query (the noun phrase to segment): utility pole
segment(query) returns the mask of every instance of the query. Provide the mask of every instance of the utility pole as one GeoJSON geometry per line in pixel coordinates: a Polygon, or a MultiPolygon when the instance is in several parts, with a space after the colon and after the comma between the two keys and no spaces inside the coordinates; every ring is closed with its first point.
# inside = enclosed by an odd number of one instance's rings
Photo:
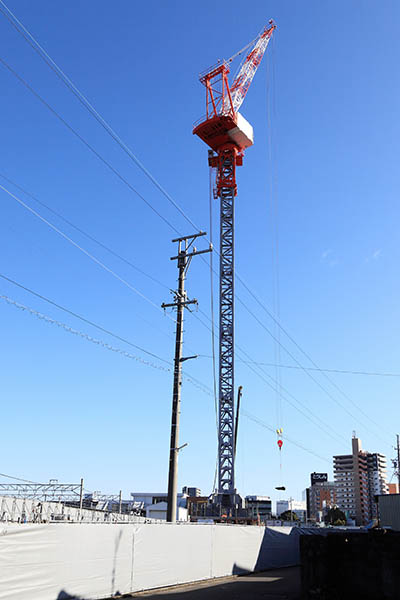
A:
{"type": "Polygon", "coordinates": [[[400,441],[399,434],[397,434],[397,468],[398,488],[398,493],[400,493],[400,441]]]}
{"type": "Polygon", "coordinates": [[[84,482],[83,478],[81,478],[80,485],[80,490],[79,509],[79,520],[81,523],[82,519],[82,515],[83,497],[83,489],[84,482]]]}
{"type": "Polygon", "coordinates": [[[174,239],[171,241],[178,244],[178,255],[171,257],[171,260],[177,260],[177,265],[179,273],[178,282],[178,289],[174,293],[174,303],[163,303],[162,308],[167,308],[172,307],[177,309],[175,352],[171,428],[169,466],[167,513],[167,522],[176,522],[177,498],[177,478],[178,456],[179,450],[183,447],[178,447],[179,441],[180,405],[182,379],[182,362],[196,357],[197,356],[182,357],[182,351],[183,317],[185,307],[192,304],[197,304],[197,299],[189,300],[185,289],[185,280],[192,258],[197,255],[210,252],[212,247],[205,250],[199,251],[192,245],[196,238],[206,235],[206,232],[199,232],[199,233],[174,239]]]}

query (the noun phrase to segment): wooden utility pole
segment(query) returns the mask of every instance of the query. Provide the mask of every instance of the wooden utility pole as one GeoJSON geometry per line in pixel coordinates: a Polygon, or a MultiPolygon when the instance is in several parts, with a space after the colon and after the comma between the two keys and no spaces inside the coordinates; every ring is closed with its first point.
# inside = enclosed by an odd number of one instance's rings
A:
{"type": "Polygon", "coordinates": [[[197,299],[189,300],[185,290],[185,278],[192,259],[196,255],[211,252],[211,247],[205,250],[197,251],[195,247],[189,252],[194,240],[198,237],[206,235],[206,232],[200,232],[196,234],[173,239],[172,243],[178,243],[178,255],[171,257],[171,260],[177,260],[177,264],[179,272],[178,283],[178,289],[174,293],[174,303],[163,303],[162,308],[167,308],[172,307],[177,309],[174,372],[171,427],[169,466],[167,510],[167,522],[176,522],[177,500],[177,474],[179,445],[179,431],[182,376],[182,362],[192,358],[196,358],[196,356],[182,358],[182,342],[184,308],[191,304],[197,304],[197,299]]]}

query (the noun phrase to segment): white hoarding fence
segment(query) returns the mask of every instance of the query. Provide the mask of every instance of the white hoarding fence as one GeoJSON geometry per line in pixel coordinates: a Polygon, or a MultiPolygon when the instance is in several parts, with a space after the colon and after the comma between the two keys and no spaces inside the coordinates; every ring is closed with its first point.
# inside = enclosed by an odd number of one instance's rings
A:
{"type": "Polygon", "coordinates": [[[86,523],[30,524],[0,524],[0,600],[63,600],[69,599],[95,600],[142,590],[185,583],[257,570],[294,565],[299,562],[299,528],[267,528],[254,526],[195,524],[188,525],[170,524],[90,524],[86,523]]]}

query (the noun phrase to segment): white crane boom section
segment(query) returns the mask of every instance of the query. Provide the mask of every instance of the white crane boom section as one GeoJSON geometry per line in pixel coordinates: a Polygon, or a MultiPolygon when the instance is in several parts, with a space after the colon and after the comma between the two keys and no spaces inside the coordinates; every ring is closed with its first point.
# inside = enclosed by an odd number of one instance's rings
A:
{"type": "Polygon", "coordinates": [[[229,113],[232,107],[235,113],[237,113],[243,101],[260,63],[271,38],[273,32],[276,27],[271,21],[264,29],[257,39],[253,48],[246,58],[238,74],[234,80],[230,90],[232,105],[230,103],[229,99],[225,98],[223,110],[223,114],[229,113]]]}

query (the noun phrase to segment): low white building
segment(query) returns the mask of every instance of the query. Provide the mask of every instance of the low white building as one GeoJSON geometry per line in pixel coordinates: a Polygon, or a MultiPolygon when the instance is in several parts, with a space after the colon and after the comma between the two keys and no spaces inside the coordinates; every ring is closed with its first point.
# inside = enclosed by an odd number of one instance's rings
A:
{"type": "MultiPolygon", "coordinates": [[[[167,516],[167,501],[155,503],[146,507],[146,518],[153,519],[166,520],[167,516]]],[[[185,507],[177,506],[176,519],[178,521],[188,521],[188,511],[185,507]]]]}
{"type": "MultiPolygon", "coordinates": [[[[136,492],[132,492],[131,494],[134,510],[139,511],[148,518],[166,520],[167,508],[167,493],[136,492]]],[[[188,514],[186,502],[188,495],[183,493],[177,493],[177,510],[176,519],[182,521],[188,521],[188,514]]]]}
{"type": "Polygon", "coordinates": [[[287,511],[291,511],[298,516],[301,521],[306,521],[306,501],[297,501],[289,499],[290,500],[278,500],[276,503],[276,512],[278,519],[281,514],[287,511]]]}

